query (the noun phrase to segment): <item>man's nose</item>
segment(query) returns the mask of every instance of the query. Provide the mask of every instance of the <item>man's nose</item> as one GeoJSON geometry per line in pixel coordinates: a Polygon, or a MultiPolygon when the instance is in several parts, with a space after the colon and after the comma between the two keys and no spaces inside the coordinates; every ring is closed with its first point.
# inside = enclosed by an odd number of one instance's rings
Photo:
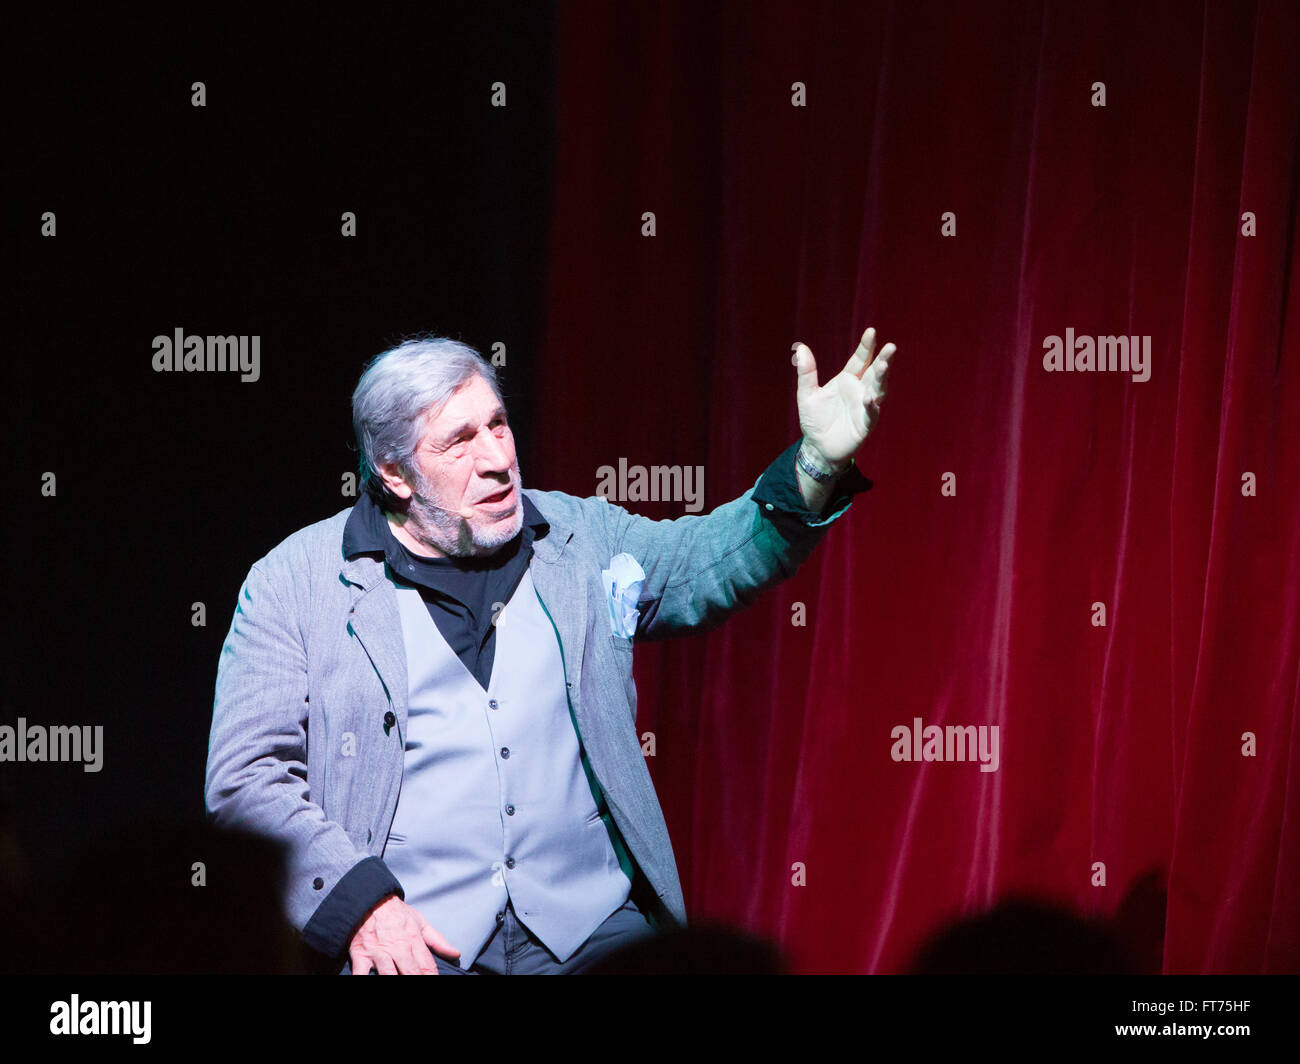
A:
{"type": "Polygon", "coordinates": [[[508,472],[513,464],[509,445],[511,436],[508,432],[504,438],[499,438],[492,432],[486,428],[479,433],[476,443],[475,468],[479,474],[489,474],[497,472],[508,472]]]}

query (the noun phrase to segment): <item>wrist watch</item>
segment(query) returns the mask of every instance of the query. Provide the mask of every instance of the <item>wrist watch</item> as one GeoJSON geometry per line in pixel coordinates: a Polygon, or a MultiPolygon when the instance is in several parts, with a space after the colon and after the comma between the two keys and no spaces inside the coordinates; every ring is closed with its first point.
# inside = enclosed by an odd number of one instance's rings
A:
{"type": "Polygon", "coordinates": [[[802,440],[796,452],[796,461],[800,469],[815,481],[823,484],[835,480],[852,462],[851,458],[839,468],[828,472],[820,469],[805,455],[802,440]]]}

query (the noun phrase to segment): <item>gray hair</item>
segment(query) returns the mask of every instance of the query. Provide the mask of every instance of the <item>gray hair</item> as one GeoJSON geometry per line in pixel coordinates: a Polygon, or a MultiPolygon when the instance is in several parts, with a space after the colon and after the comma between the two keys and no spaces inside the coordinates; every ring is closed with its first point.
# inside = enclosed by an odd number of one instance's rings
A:
{"type": "Polygon", "coordinates": [[[395,462],[406,478],[414,480],[413,457],[424,431],[423,416],[441,408],[475,373],[484,379],[504,406],[495,367],[469,345],[446,337],[430,336],[410,339],[374,358],[365,369],[352,396],[353,425],[359,452],[359,478],[364,489],[385,509],[403,509],[406,502],[391,493],[377,470],[380,463],[395,462]]]}

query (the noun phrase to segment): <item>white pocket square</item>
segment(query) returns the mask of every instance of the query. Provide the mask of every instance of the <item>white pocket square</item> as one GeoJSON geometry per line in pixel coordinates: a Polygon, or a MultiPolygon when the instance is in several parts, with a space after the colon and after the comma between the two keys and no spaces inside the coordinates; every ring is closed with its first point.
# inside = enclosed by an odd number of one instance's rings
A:
{"type": "Polygon", "coordinates": [[[629,638],[634,635],[640,612],[636,607],[646,574],[633,556],[628,553],[621,553],[611,559],[610,568],[602,570],[603,586],[606,594],[613,634],[629,638]]]}

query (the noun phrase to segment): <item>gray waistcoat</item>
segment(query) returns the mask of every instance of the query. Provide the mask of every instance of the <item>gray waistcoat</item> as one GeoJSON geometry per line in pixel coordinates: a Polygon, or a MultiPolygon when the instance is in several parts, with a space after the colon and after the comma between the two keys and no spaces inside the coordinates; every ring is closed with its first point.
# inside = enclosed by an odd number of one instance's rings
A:
{"type": "Polygon", "coordinates": [[[563,963],[603,921],[628,900],[630,884],[619,863],[580,762],[577,736],[571,719],[558,637],[526,571],[508,604],[497,613],[495,661],[486,693],[440,634],[416,588],[395,582],[407,662],[409,708],[401,788],[383,859],[403,886],[405,897],[460,952],[460,967],[469,968],[495,930],[508,896],[518,917],[563,963]]]}

